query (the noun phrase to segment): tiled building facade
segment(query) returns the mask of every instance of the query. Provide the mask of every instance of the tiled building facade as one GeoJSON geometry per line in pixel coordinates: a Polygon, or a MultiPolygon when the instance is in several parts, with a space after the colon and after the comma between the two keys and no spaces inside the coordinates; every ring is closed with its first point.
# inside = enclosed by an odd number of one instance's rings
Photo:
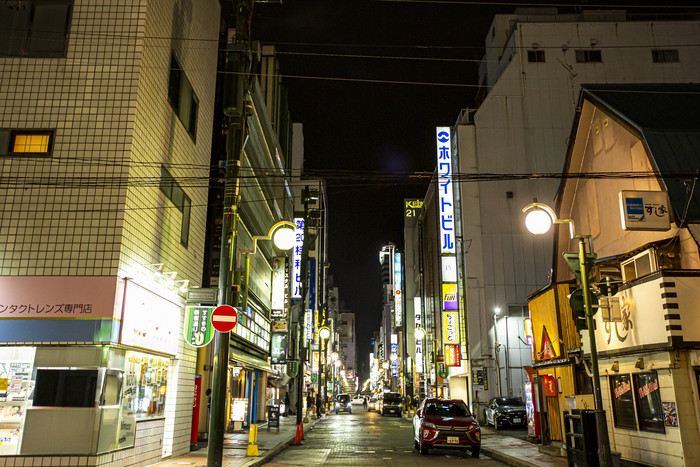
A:
{"type": "MultiPolygon", "coordinates": [[[[0,315],[0,379],[11,381],[0,405],[17,404],[22,415],[11,427],[0,424],[0,429],[18,431],[11,444],[5,443],[0,455],[16,455],[15,465],[30,465],[34,456],[63,455],[76,463],[142,465],[189,451],[196,352],[182,340],[184,305],[177,292],[180,287],[201,285],[217,55],[219,4],[214,0],[192,2],[184,0],[52,1],[33,0],[0,15],[0,315]],[[29,430],[46,423],[35,418],[37,401],[54,378],[64,378],[56,367],[84,368],[83,380],[96,386],[93,408],[73,405],[80,418],[91,409],[100,421],[84,445],[60,448],[51,442],[37,447],[29,430]],[[125,396],[110,403],[109,374],[121,374],[118,393],[125,396]],[[132,429],[108,427],[110,420],[128,416],[132,429]],[[139,377],[129,387],[129,370],[139,377]],[[105,305],[92,299],[105,296],[105,305]],[[132,388],[138,396],[125,397],[132,388]],[[50,314],[44,303],[54,306],[50,314]]],[[[56,397],[41,399],[43,405],[65,408],[56,397]]],[[[61,424],[52,425],[60,434],[61,424]]]]}

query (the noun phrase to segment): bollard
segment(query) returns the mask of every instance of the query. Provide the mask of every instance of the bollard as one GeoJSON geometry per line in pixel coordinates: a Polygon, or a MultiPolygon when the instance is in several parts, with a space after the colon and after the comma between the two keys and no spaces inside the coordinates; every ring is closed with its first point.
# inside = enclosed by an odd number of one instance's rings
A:
{"type": "Polygon", "coordinates": [[[249,432],[249,443],[246,452],[246,456],[259,456],[259,453],[257,444],[257,428],[258,430],[257,424],[251,424],[249,432]]]}

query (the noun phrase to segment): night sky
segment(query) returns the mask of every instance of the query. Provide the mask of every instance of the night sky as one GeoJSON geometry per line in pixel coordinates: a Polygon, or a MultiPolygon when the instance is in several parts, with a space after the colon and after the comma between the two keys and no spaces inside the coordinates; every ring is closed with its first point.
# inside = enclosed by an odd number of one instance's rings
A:
{"type": "MultiPolygon", "coordinates": [[[[304,124],[305,168],[308,174],[326,178],[329,197],[329,253],[331,268],[341,299],[356,316],[358,361],[367,358],[372,331],[380,329],[381,301],[379,251],[384,244],[393,242],[403,249],[403,198],[423,198],[427,188],[426,180],[409,181],[407,173],[435,171],[435,126],[454,126],[461,109],[473,107],[478,81],[478,61],[484,54],[483,43],[495,13],[512,13],[518,3],[484,2],[467,2],[460,4],[445,2],[324,0],[285,0],[285,4],[255,3],[252,36],[263,43],[276,45],[283,82],[289,93],[289,107],[293,121],[304,124]],[[346,55],[380,56],[385,58],[350,57],[346,55]]],[[[616,5],[640,5],[648,2],[615,1],[616,5]]]]}

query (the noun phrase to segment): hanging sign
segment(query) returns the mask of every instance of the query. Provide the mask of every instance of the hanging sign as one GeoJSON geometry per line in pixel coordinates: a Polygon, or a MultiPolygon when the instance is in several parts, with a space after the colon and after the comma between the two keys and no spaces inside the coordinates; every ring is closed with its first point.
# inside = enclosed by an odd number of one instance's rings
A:
{"type": "Polygon", "coordinates": [[[438,190],[439,200],[440,248],[441,255],[455,253],[454,212],[453,204],[452,173],[452,156],[451,135],[449,127],[436,127],[437,153],[438,190]]]}
{"type": "Polygon", "coordinates": [[[183,331],[185,341],[192,347],[203,347],[209,344],[213,338],[215,330],[210,321],[210,316],[215,307],[186,306],[185,323],[183,331]]]}
{"type": "Polygon", "coordinates": [[[451,283],[442,283],[443,303],[443,310],[458,310],[457,289],[457,284],[451,283]]]}
{"type": "Polygon", "coordinates": [[[286,362],[287,345],[288,339],[288,335],[285,331],[284,333],[272,333],[271,344],[271,350],[270,355],[271,359],[271,363],[276,364],[282,364],[286,362]]]}
{"type": "Polygon", "coordinates": [[[449,367],[457,367],[461,366],[461,361],[460,344],[444,344],[444,353],[445,365],[449,367]]]}
{"type": "Polygon", "coordinates": [[[443,343],[448,344],[459,344],[460,342],[458,318],[458,312],[454,311],[447,311],[443,313],[443,343]]]}
{"type": "Polygon", "coordinates": [[[670,222],[669,201],[667,192],[663,191],[636,191],[624,190],[619,193],[619,198],[622,228],[626,230],[666,231],[670,229],[670,222]]]}

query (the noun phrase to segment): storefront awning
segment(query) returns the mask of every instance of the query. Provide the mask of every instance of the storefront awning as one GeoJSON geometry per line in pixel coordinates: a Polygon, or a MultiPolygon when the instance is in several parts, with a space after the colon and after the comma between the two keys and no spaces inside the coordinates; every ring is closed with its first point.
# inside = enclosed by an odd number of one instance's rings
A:
{"type": "Polygon", "coordinates": [[[231,348],[230,351],[229,360],[250,368],[261,370],[268,372],[272,372],[274,371],[270,364],[266,361],[261,359],[244,353],[237,349],[231,348]]]}

